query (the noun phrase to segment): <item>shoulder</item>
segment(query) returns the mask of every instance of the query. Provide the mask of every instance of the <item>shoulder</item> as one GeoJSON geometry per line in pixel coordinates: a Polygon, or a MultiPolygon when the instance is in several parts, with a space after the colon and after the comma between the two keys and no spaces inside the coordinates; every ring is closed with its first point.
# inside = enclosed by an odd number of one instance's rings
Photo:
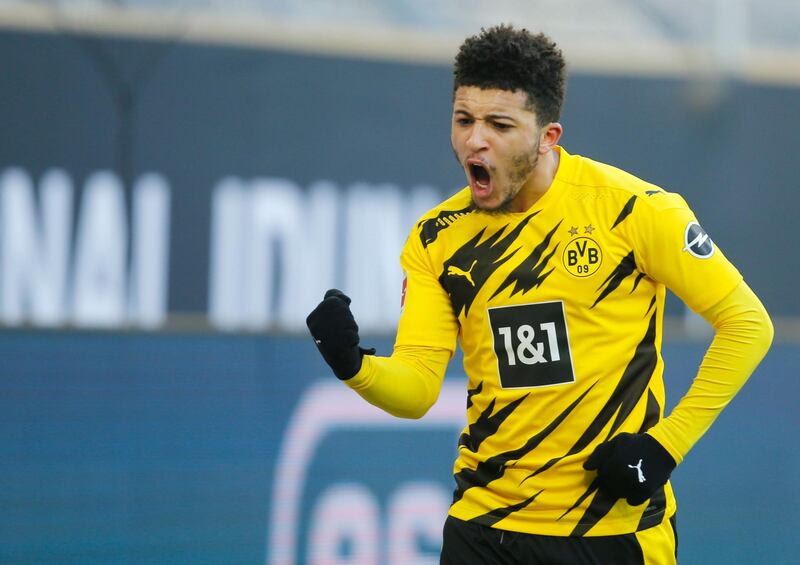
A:
{"type": "Polygon", "coordinates": [[[587,193],[613,201],[618,201],[623,205],[646,207],[655,212],[678,208],[687,208],[686,202],[680,194],[666,190],[617,167],[578,155],[567,155],[566,159],[570,162],[569,173],[562,179],[572,192],[578,194],[587,193]]]}
{"type": "Polygon", "coordinates": [[[423,247],[426,247],[437,239],[441,231],[446,229],[459,222],[460,219],[471,214],[473,210],[469,188],[467,186],[421,216],[414,226],[411,236],[419,239],[423,247]]]}

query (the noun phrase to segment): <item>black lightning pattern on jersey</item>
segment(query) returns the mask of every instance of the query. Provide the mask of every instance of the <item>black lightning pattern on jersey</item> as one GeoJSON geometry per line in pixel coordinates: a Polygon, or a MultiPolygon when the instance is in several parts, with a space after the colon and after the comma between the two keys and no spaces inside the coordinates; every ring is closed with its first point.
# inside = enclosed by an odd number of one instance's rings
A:
{"type": "Polygon", "coordinates": [[[481,243],[486,228],[481,229],[474,237],[459,248],[443,265],[443,271],[439,278],[439,282],[449,295],[455,316],[460,316],[462,310],[466,316],[475,296],[495,270],[512,258],[519,248],[516,249],[501,259],[502,255],[506,252],[518,237],[527,224],[539,211],[527,216],[503,238],[508,223],[481,243]]]}
{"type": "Polygon", "coordinates": [[[474,423],[470,424],[468,431],[462,434],[459,440],[459,446],[465,447],[473,452],[477,452],[481,443],[488,437],[496,433],[499,428],[517,407],[531,394],[529,393],[511,402],[492,415],[496,400],[493,398],[486,409],[481,414],[474,423]]]}
{"type": "Polygon", "coordinates": [[[615,504],[617,500],[602,491],[598,490],[594,498],[587,509],[570,535],[575,536],[583,536],[607,514],[615,504]]]}
{"type": "Polygon", "coordinates": [[[467,390],[467,409],[471,408],[473,404],[472,397],[478,394],[482,391],[483,387],[483,381],[481,381],[476,388],[467,390]]]}
{"type": "Polygon", "coordinates": [[[535,247],[531,254],[516,268],[512,271],[506,279],[490,298],[494,298],[510,285],[515,284],[511,293],[512,297],[519,292],[525,293],[542,284],[554,269],[554,268],[542,273],[557,250],[560,243],[556,243],[551,252],[543,258],[543,254],[550,244],[552,237],[563,221],[563,218],[545,237],[541,243],[535,247]]]}
{"type": "MultiPolygon", "coordinates": [[[[656,525],[660,522],[666,509],[666,497],[664,487],[661,487],[650,500],[650,503],[644,511],[637,528],[637,531],[656,525]]],[[[559,521],[577,508],[590,496],[598,490],[598,480],[596,477],[587,489],[570,508],[565,511],[558,519],[559,521]]],[[[607,498],[598,495],[601,499],[596,506],[603,507],[609,502],[607,498]]],[[[599,521],[609,510],[605,510],[597,519],[599,521]]],[[[584,533],[588,532],[588,528],[583,532],[584,533]]],[[[584,517],[589,514],[588,510],[584,517]]]]}
{"type": "Polygon", "coordinates": [[[638,433],[643,433],[655,425],[660,420],[660,406],[652,390],[648,389],[648,400],[644,419],[641,427],[638,433]]]}
{"type": "Polygon", "coordinates": [[[458,219],[474,210],[473,206],[471,205],[463,209],[451,211],[445,210],[439,213],[436,217],[421,221],[416,225],[420,230],[420,237],[424,249],[438,238],[439,233],[451,225],[458,219]]]}
{"type": "Polygon", "coordinates": [[[471,521],[487,526],[491,526],[505,518],[511,514],[520,510],[530,505],[543,491],[542,489],[530,497],[516,504],[502,508],[494,509],[483,515],[475,517],[471,521]]]}
{"type": "Polygon", "coordinates": [[[547,436],[555,430],[558,426],[578,405],[594,386],[597,383],[593,384],[560,414],[551,423],[538,433],[532,437],[520,448],[498,454],[478,464],[476,469],[465,468],[454,475],[457,488],[454,494],[454,502],[460,500],[467,489],[475,487],[484,487],[504,474],[506,466],[510,461],[518,460],[535,449],[547,436]]]}
{"type": "Polygon", "coordinates": [[[637,532],[654,526],[660,523],[663,519],[664,514],[666,510],[666,494],[663,485],[653,495],[644,511],[637,527],[637,532]]]}
{"type": "Polygon", "coordinates": [[[636,289],[640,283],[641,281],[646,275],[645,273],[639,273],[636,278],[633,285],[632,290],[631,288],[630,294],[632,294],[636,289]]]}
{"type": "Polygon", "coordinates": [[[632,213],[637,197],[633,195],[626,203],[611,228],[611,231],[626,218],[632,213]]]}
{"type": "Polygon", "coordinates": [[[602,289],[600,294],[590,309],[592,309],[612,292],[617,289],[623,280],[633,273],[636,269],[636,265],[633,251],[623,258],[619,264],[598,288],[598,290],[602,289]]]}
{"type": "Polygon", "coordinates": [[[656,296],[653,296],[646,311],[644,316],[642,317],[646,317],[650,312],[652,310],[656,303],[656,296]]]}
{"type": "Polygon", "coordinates": [[[595,479],[590,485],[584,493],[578,498],[576,502],[559,517],[558,520],[562,519],[579,506],[590,496],[598,489],[598,481],[596,477],[595,479]]]}
{"type": "Polygon", "coordinates": [[[614,434],[622,423],[626,420],[647,389],[657,363],[657,353],[655,345],[656,337],[656,313],[654,312],[650,319],[645,335],[637,347],[631,360],[624,371],[619,383],[613,392],[607,403],[587,430],[591,434],[592,429],[596,430],[592,437],[596,436],[608,421],[613,413],[617,411],[617,417],[609,432],[609,438],[614,434]]]}
{"type": "Polygon", "coordinates": [[[619,382],[606,403],[600,411],[595,419],[568,452],[561,456],[552,459],[525,478],[523,482],[545,471],[566,457],[577,454],[588,446],[599,434],[616,412],[617,416],[608,434],[609,439],[628,417],[638,403],[648,386],[657,362],[657,355],[655,345],[655,313],[650,320],[646,334],[637,347],[619,382]]]}
{"type": "MultiPolygon", "coordinates": [[[[652,315],[646,335],[640,343],[620,382],[608,402],[587,431],[589,438],[585,443],[597,436],[613,414],[622,403],[614,400],[618,393],[624,393],[624,397],[640,398],[644,391],[638,392],[638,386],[622,386],[628,380],[630,385],[636,384],[632,377],[640,381],[646,376],[645,387],[648,383],[656,362],[655,339],[655,315],[652,315]]],[[[614,502],[610,501],[599,492],[571,535],[583,535],[609,511],[614,502]],[[587,523],[587,517],[591,518],[587,523]]],[[[647,387],[648,397],[644,427],[653,419],[657,420],[660,408],[651,390],[647,387]]],[[[593,493],[598,490],[596,478],[578,499],[559,519],[563,518],[579,506],[593,493]]],[[[608,436],[610,437],[616,430],[613,426],[608,436]]],[[[578,444],[584,443],[582,437],[578,444]]],[[[551,466],[549,462],[545,467],[551,466]]]]}

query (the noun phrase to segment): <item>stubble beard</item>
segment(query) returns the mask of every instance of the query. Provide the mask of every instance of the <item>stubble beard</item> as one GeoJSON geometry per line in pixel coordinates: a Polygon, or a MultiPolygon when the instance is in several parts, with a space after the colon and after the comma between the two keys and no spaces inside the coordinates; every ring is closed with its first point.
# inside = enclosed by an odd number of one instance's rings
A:
{"type": "Polygon", "coordinates": [[[531,151],[513,156],[511,160],[511,169],[508,174],[507,178],[509,185],[503,200],[496,206],[491,208],[481,207],[472,197],[471,204],[472,209],[489,214],[502,214],[509,213],[512,203],[530,177],[534,172],[538,164],[539,158],[539,140],[531,151]]]}

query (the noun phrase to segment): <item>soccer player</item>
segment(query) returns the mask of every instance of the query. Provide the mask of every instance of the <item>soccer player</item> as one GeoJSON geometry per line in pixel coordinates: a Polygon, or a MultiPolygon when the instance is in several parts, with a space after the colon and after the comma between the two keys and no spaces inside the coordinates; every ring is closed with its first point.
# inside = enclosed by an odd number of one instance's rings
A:
{"type": "Polygon", "coordinates": [[[769,348],[774,331],[761,303],[697,220],[681,196],[648,183],[614,167],[572,154],[558,144],[563,128],[558,122],[564,94],[565,64],[559,49],[547,36],[498,25],[464,41],[455,60],[451,141],[469,185],[423,216],[412,230],[400,257],[405,272],[403,309],[392,356],[382,358],[359,346],[358,329],[345,294],[331,289],[306,321],[320,351],[337,376],[369,402],[398,417],[420,418],[435,401],[457,341],[462,349],[468,382],[466,394],[467,418],[454,467],[456,490],[443,533],[442,564],[668,564],[676,562],[675,497],[667,479],[744,383],[769,348]],[[664,364],[660,353],[666,287],[711,324],[716,332],[689,391],[665,418],[664,364]]]}

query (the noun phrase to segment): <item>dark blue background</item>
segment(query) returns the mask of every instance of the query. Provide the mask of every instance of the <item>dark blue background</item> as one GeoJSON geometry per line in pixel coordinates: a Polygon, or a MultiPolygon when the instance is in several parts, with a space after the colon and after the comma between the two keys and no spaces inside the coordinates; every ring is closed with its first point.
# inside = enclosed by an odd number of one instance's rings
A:
{"type": "MultiPolygon", "coordinates": [[[[274,465],[283,433],[299,396],[316,379],[331,379],[308,338],[240,336],[14,332],[1,335],[0,344],[0,556],[3,564],[57,563],[74,565],[127,564],[264,563],[274,465]]],[[[673,479],[678,494],[682,564],[761,564],[794,563],[797,551],[800,457],[795,436],[800,424],[796,403],[800,388],[795,369],[800,363],[800,347],[777,344],[747,385],[676,472],[673,479]]],[[[391,432],[342,430],[326,437],[311,468],[315,484],[305,490],[304,513],[321,483],[348,475],[381,495],[391,490],[405,470],[409,477],[422,474],[452,489],[451,467],[456,435],[445,432],[427,433],[424,443],[412,432],[392,435],[395,445],[385,445],[391,432]]],[[[705,348],[699,344],[673,342],[665,346],[670,404],[684,391],[705,348]]],[[[390,343],[378,339],[379,353],[389,354],[390,343]]],[[[452,364],[451,374],[462,375],[459,365],[452,364]]]]}

